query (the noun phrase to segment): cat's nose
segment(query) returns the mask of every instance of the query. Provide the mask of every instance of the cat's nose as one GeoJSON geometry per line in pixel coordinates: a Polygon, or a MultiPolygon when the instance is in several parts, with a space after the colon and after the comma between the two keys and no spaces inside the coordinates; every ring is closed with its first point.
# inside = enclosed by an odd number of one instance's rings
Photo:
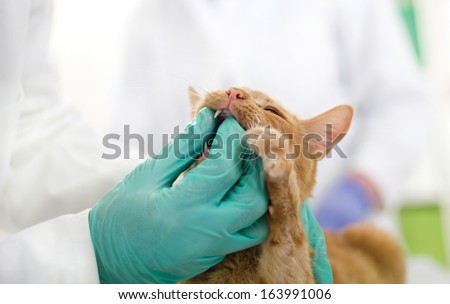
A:
{"type": "Polygon", "coordinates": [[[237,99],[244,99],[244,92],[241,90],[237,88],[231,88],[227,90],[226,91],[226,92],[228,96],[229,102],[232,102],[236,100],[237,99]]]}

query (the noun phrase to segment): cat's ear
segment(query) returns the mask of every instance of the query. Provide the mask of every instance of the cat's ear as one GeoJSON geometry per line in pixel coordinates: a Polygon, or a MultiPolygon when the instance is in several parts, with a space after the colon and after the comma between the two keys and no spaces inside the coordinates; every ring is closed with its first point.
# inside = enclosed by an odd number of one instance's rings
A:
{"type": "Polygon", "coordinates": [[[188,88],[188,94],[190,102],[192,116],[193,114],[194,116],[198,105],[201,100],[201,98],[200,96],[194,87],[190,86],[188,88]]]}
{"type": "Polygon", "coordinates": [[[353,114],[353,107],[346,105],[340,105],[314,117],[301,121],[305,132],[303,143],[306,146],[304,150],[307,157],[318,160],[324,158],[333,145],[337,144],[346,134],[350,126],[353,114]]]}

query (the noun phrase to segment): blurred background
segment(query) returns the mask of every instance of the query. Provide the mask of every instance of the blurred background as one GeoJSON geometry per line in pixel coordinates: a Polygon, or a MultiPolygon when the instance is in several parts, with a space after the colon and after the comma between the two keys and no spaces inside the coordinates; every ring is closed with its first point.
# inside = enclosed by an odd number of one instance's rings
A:
{"type": "MultiPolygon", "coordinates": [[[[419,160],[410,164],[414,171],[405,182],[405,188],[399,204],[388,210],[388,214],[377,219],[381,224],[389,222],[386,226],[402,238],[409,256],[408,269],[408,281],[414,283],[450,282],[449,276],[450,266],[450,0],[390,0],[395,2],[398,17],[404,27],[410,46],[414,53],[429,90],[431,114],[431,128],[427,135],[425,147],[417,147],[423,150],[419,160]]],[[[81,111],[100,135],[108,131],[109,120],[113,112],[117,84],[120,78],[122,59],[127,47],[126,43],[130,24],[140,7],[140,1],[136,0],[121,1],[81,0],[76,1],[58,0],[55,4],[53,37],[52,42],[60,74],[62,92],[65,102],[73,105],[81,111]]]]}

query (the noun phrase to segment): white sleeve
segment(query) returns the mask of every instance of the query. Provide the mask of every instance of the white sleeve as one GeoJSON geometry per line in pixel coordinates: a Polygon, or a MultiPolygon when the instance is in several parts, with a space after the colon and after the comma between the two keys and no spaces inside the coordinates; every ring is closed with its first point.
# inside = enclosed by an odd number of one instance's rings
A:
{"type": "Polygon", "coordinates": [[[20,91],[22,73],[25,62],[25,53],[28,34],[28,29],[30,9],[30,5],[29,1],[2,0],[0,4],[0,68],[0,109],[17,101],[20,91]]]}
{"type": "Polygon", "coordinates": [[[400,15],[397,16],[392,1],[384,0],[349,1],[349,5],[342,5],[339,23],[338,35],[341,46],[344,67],[347,72],[344,76],[351,96],[360,105],[356,110],[355,121],[358,125],[358,130],[351,130],[357,134],[356,150],[353,154],[352,169],[361,172],[371,179],[380,192],[382,200],[388,204],[400,200],[402,182],[408,175],[411,164],[418,153],[418,149],[424,141],[427,124],[427,94],[413,53],[401,24],[400,15]]]}
{"type": "Polygon", "coordinates": [[[0,152],[0,198],[3,191],[6,181],[10,165],[11,156],[13,148],[13,144],[16,131],[19,114],[19,108],[20,102],[16,102],[18,103],[13,103],[7,106],[0,107],[0,141],[1,145],[0,152]]]}
{"type": "Polygon", "coordinates": [[[5,184],[11,157],[13,141],[15,134],[19,113],[20,102],[23,98],[21,86],[21,81],[22,69],[24,64],[25,48],[28,32],[29,10],[29,1],[4,0],[0,2],[0,97],[0,194],[1,194],[5,184]]]}
{"type": "Polygon", "coordinates": [[[0,232],[9,235],[34,225],[64,214],[73,214],[91,207],[107,190],[116,185],[119,180],[136,166],[137,161],[121,159],[110,160],[102,158],[102,153],[106,152],[101,139],[76,111],[61,102],[58,86],[58,77],[49,48],[49,42],[52,24],[52,1],[36,0],[32,1],[0,0],[0,189],[0,217],[0,232]]]}
{"type": "Polygon", "coordinates": [[[77,214],[62,216],[36,225],[22,231],[0,242],[0,283],[99,283],[95,254],[91,240],[88,219],[89,209],[77,214]]]}

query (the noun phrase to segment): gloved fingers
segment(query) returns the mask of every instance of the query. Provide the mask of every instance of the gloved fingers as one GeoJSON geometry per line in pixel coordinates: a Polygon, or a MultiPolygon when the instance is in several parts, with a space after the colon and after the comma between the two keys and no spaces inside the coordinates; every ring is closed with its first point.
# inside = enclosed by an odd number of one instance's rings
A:
{"type": "Polygon", "coordinates": [[[189,123],[182,132],[179,133],[174,140],[167,145],[163,147],[159,153],[151,158],[147,159],[142,165],[140,178],[146,178],[155,188],[172,186],[173,182],[177,179],[180,174],[191,166],[195,160],[202,154],[205,143],[213,137],[217,127],[217,122],[214,116],[214,111],[205,107],[197,114],[196,118],[189,123]]]}
{"type": "Polygon", "coordinates": [[[228,219],[227,231],[231,233],[236,232],[251,225],[265,214],[267,210],[269,200],[264,179],[264,173],[261,159],[259,158],[244,161],[245,167],[244,173],[238,182],[237,185],[232,188],[221,202],[217,212],[220,212],[221,215],[228,215],[224,218],[228,219]]]}
{"type": "Polygon", "coordinates": [[[245,228],[238,231],[239,234],[248,238],[249,240],[249,244],[251,244],[251,246],[255,246],[260,244],[264,242],[267,238],[269,234],[269,225],[268,218],[267,214],[265,214],[262,216],[256,221],[251,225],[245,228]]]}
{"type": "Polygon", "coordinates": [[[263,243],[267,239],[269,232],[269,227],[266,214],[262,216],[262,217],[250,226],[240,231],[234,233],[230,233],[225,235],[222,240],[215,245],[213,254],[221,254],[225,255],[259,245],[263,243]]]}
{"type": "MultiPolygon", "coordinates": [[[[195,269],[191,269],[193,270],[189,273],[198,272],[198,274],[202,273],[206,271],[210,268],[219,263],[224,259],[224,255],[219,255],[215,256],[211,256],[203,257],[199,259],[196,259],[195,264],[195,269]]],[[[186,277],[187,280],[190,277],[186,277]]]]}
{"type": "Polygon", "coordinates": [[[236,184],[242,174],[242,161],[244,148],[241,143],[241,139],[244,133],[244,131],[234,118],[229,117],[219,126],[207,159],[203,161],[196,167],[187,173],[183,179],[178,184],[173,186],[171,190],[175,198],[180,202],[193,203],[209,203],[218,204],[229,190],[236,184]]]}
{"type": "Polygon", "coordinates": [[[189,279],[197,275],[206,271],[213,266],[219,263],[224,259],[224,255],[219,256],[207,256],[199,258],[197,257],[191,259],[189,263],[185,263],[179,264],[179,261],[171,259],[175,263],[167,265],[165,270],[163,273],[159,273],[158,276],[160,279],[160,283],[174,283],[189,279]]]}

